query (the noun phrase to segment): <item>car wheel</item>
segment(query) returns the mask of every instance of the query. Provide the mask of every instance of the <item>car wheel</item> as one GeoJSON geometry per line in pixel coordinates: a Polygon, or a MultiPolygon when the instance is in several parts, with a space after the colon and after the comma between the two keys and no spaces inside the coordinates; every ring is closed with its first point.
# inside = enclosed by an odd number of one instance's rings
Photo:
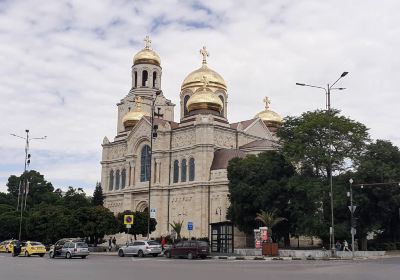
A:
{"type": "Polygon", "coordinates": [[[72,257],[71,253],[69,252],[66,253],[66,258],[69,259],[73,258],[72,257]]]}
{"type": "Polygon", "coordinates": [[[170,251],[167,251],[165,254],[166,259],[167,258],[171,258],[171,254],[170,251]]]}
{"type": "Polygon", "coordinates": [[[30,253],[29,255],[28,251],[25,251],[24,256],[26,257],[30,257],[30,253]]]}
{"type": "Polygon", "coordinates": [[[187,255],[188,260],[189,259],[193,259],[193,255],[190,251],[187,255]]]}
{"type": "Polygon", "coordinates": [[[139,250],[138,253],[138,257],[143,258],[144,256],[144,254],[142,250],[139,250]]]}
{"type": "Polygon", "coordinates": [[[120,257],[124,257],[124,253],[123,250],[119,250],[118,253],[119,258],[120,257]]]}
{"type": "Polygon", "coordinates": [[[206,259],[206,257],[207,256],[203,255],[202,254],[201,259],[206,259]]]}
{"type": "Polygon", "coordinates": [[[55,258],[55,256],[54,251],[50,251],[49,254],[50,259],[51,258],[55,258]]]}
{"type": "Polygon", "coordinates": [[[88,256],[85,255],[80,257],[82,258],[83,259],[84,259],[88,256]]]}
{"type": "Polygon", "coordinates": [[[157,257],[158,255],[159,254],[155,253],[151,255],[153,255],[153,257],[157,257]]]}
{"type": "Polygon", "coordinates": [[[44,257],[44,254],[39,254],[40,257],[44,257]]]}

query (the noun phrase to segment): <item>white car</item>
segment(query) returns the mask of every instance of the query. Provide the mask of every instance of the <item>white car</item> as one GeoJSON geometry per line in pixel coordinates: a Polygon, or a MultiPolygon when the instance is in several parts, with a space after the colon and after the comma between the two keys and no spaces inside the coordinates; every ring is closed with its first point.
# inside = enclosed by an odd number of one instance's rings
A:
{"type": "Polygon", "coordinates": [[[125,246],[120,247],[118,251],[118,256],[123,257],[127,255],[132,255],[140,257],[143,257],[147,255],[153,255],[151,256],[156,257],[162,252],[162,248],[161,246],[158,242],[152,240],[148,241],[136,241],[132,242],[125,246]]]}

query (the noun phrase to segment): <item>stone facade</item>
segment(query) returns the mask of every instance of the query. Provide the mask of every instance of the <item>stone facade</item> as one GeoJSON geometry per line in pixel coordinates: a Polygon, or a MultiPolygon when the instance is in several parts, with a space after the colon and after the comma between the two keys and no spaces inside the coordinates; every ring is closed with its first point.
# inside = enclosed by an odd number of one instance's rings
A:
{"type": "MultiPolygon", "coordinates": [[[[237,123],[230,124],[227,119],[227,91],[220,87],[215,91],[224,103],[221,112],[187,112],[184,107],[188,99],[184,97],[190,95],[198,89],[185,87],[180,94],[181,116],[179,123],[174,122],[174,104],[164,96],[164,92],[156,97],[156,93],[161,87],[161,66],[134,62],[132,69],[132,90],[117,104],[118,110],[117,134],[112,142],[104,138],[102,148],[102,185],[105,198],[105,206],[116,214],[125,210],[147,211],[149,179],[151,180],[150,208],[156,208],[157,228],[150,236],[156,237],[170,233],[170,222],[184,221],[182,236],[188,237],[187,222],[192,221],[194,225],[191,237],[209,237],[209,224],[226,220],[226,215],[229,205],[227,172],[226,168],[229,160],[234,157],[277,148],[275,135],[271,132],[263,120],[256,118],[237,123]],[[136,104],[138,95],[141,97],[143,111],[148,112],[131,128],[124,127],[123,116],[136,104]],[[157,135],[153,140],[151,161],[149,155],[151,128],[151,110],[155,98],[155,112],[162,113],[164,117],[154,117],[154,123],[158,126],[157,135]],[[149,75],[153,80],[141,81],[145,75],[143,71],[155,74],[149,75]],[[151,165],[151,178],[147,174],[151,165]]],[[[234,246],[241,246],[236,242],[234,246]]]]}

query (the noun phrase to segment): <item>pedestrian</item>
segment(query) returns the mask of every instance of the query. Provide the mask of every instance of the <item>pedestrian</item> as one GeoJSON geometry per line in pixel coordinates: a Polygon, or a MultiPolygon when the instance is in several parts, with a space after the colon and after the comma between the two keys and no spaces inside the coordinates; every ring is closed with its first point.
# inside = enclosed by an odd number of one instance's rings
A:
{"type": "Polygon", "coordinates": [[[112,240],[112,242],[115,248],[116,248],[116,240],[115,235],[112,240]]]}
{"type": "Polygon", "coordinates": [[[162,252],[165,250],[166,240],[164,236],[162,236],[161,244],[162,248],[162,252]]]}
{"type": "Polygon", "coordinates": [[[349,249],[347,240],[344,240],[343,252],[344,251],[350,251],[350,249],[349,249]]]}
{"type": "Polygon", "coordinates": [[[342,246],[339,240],[338,240],[335,245],[336,251],[340,251],[342,246]]]}
{"type": "Polygon", "coordinates": [[[111,251],[112,247],[112,237],[110,236],[108,241],[109,247],[109,251],[111,251]]]}

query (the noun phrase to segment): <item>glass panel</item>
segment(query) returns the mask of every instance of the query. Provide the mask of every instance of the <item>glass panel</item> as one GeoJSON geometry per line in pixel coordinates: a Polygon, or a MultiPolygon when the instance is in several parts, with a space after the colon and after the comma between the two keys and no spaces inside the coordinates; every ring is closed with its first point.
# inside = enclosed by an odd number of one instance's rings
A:
{"type": "Polygon", "coordinates": [[[125,188],[126,180],[126,170],[124,169],[122,170],[121,179],[121,189],[124,189],[125,188]]]}
{"type": "Polygon", "coordinates": [[[186,174],[187,170],[186,159],[183,159],[181,163],[181,182],[186,182],[186,174]]]}
{"type": "Polygon", "coordinates": [[[179,164],[178,160],[175,160],[174,163],[174,169],[173,178],[173,182],[176,183],[179,181],[179,164]]]}
{"type": "Polygon", "coordinates": [[[120,172],[121,171],[117,170],[115,175],[116,177],[115,190],[118,190],[120,185],[120,172]]]}
{"type": "Polygon", "coordinates": [[[140,181],[143,182],[148,181],[150,176],[150,147],[147,145],[146,145],[142,148],[141,153],[141,166],[140,181]]]}
{"type": "Polygon", "coordinates": [[[110,191],[113,190],[114,176],[114,171],[112,170],[110,171],[109,184],[109,189],[110,191]]]}
{"type": "Polygon", "coordinates": [[[194,158],[190,158],[189,163],[189,181],[194,181],[195,175],[195,162],[194,158]]]}

